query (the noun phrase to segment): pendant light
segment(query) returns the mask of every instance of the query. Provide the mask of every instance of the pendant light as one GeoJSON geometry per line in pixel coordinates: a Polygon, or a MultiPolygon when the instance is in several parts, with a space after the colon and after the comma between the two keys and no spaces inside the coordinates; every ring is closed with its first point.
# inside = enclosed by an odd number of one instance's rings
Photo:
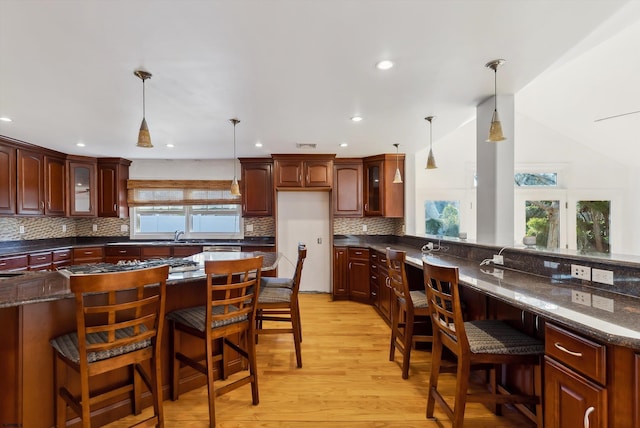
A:
{"type": "Polygon", "coordinates": [[[231,186],[231,195],[237,196],[241,195],[237,179],[236,172],[236,136],[235,129],[237,124],[240,123],[240,120],[236,118],[233,118],[229,120],[233,124],[234,130],[233,142],[234,152],[233,160],[234,168],[234,175],[233,180],[231,186]]]}
{"type": "Polygon", "coordinates": [[[400,184],[403,183],[400,170],[399,167],[399,155],[398,151],[399,145],[398,143],[394,143],[396,144],[392,144],[396,147],[396,171],[392,183],[396,184],[400,184]]]}
{"type": "Polygon", "coordinates": [[[434,118],[435,120],[435,116],[428,116],[424,118],[429,122],[429,134],[430,136],[429,141],[430,141],[428,158],[427,160],[426,169],[436,169],[437,167],[434,155],[433,156],[432,145],[432,122],[434,118]]]}
{"type": "Polygon", "coordinates": [[[139,132],[137,144],[138,147],[148,148],[152,148],[153,146],[151,142],[150,135],[145,116],[145,80],[151,78],[152,74],[146,71],[142,70],[137,70],[133,73],[142,80],[143,84],[143,117],[139,132]]]}
{"type": "Polygon", "coordinates": [[[497,142],[505,140],[502,129],[497,110],[497,70],[499,66],[506,62],[504,59],[496,59],[485,64],[486,67],[492,69],[494,72],[494,111],[492,117],[489,134],[489,138],[485,141],[490,142],[497,142]]]}

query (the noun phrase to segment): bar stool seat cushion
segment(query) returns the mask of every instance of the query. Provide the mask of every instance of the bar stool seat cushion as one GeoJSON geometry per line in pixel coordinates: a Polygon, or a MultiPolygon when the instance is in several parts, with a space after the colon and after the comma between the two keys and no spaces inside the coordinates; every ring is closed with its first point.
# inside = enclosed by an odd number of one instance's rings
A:
{"type": "MultiPolygon", "coordinates": [[[[80,360],[78,338],[76,331],[50,340],[51,345],[61,354],[78,365],[80,360]]],[[[87,353],[87,359],[89,363],[107,359],[151,346],[151,339],[146,339],[141,341],[114,348],[109,350],[87,353]]],[[[86,336],[87,344],[94,344],[107,343],[107,333],[101,332],[99,333],[91,333],[86,336]]],[[[134,335],[134,331],[133,327],[122,328],[115,331],[116,340],[120,340],[125,339],[134,335]]],[[[142,325],[140,330],[147,331],[146,327],[142,325]]]]}
{"type": "Polygon", "coordinates": [[[294,285],[294,281],[293,278],[268,277],[261,277],[261,289],[265,290],[263,289],[270,287],[285,288],[292,289],[294,285]]]}
{"type": "Polygon", "coordinates": [[[523,333],[513,328],[507,324],[499,320],[476,320],[464,322],[465,329],[468,339],[471,352],[482,354],[508,354],[515,355],[538,354],[544,354],[544,346],[542,342],[523,333]]]}
{"type": "MultiPolygon", "coordinates": [[[[205,305],[202,306],[192,307],[173,311],[167,314],[167,318],[176,322],[195,329],[204,333],[206,320],[205,305]]],[[[230,318],[223,320],[213,320],[211,328],[217,328],[245,321],[249,318],[245,314],[240,316],[230,318]]],[[[224,308],[221,306],[212,306],[212,315],[219,315],[223,314],[224,308]]],[[[230,304],[229,309],[230,312],[234,312],[238,310],[238,308],[230,304]]]]}
{"type": "Polygon", "coordinates": [[[290,303],[293,292],[291,289],[278,287],[266,287],[261,289],[258,300],[259,303],[290,303]]]}

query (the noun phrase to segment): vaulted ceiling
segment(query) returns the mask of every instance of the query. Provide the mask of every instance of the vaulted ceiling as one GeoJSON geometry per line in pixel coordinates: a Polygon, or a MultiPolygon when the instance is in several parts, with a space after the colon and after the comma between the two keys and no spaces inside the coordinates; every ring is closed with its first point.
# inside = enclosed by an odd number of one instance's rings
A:
{"type": "Polygon", "coordinates": [[[625,148],[640,114],[596,123],[593,119],[640,109],[638,77],[639,2],[611,0],[235,0],[206,1],[94,0],[0,0],[0,116],[10,117],[13,122],[0,122],[0,134],[64,152],[92,156],[121,156],[133,159],[162,159],[233,158],[233,127],[228,119],[238,117],[241,121],[236,130],[238,156],[264,156],[270,153],[336,153],[342,157],[394,152],[393,143],[399,143],[401,151],[411,153],[424,148],[429,131],[424,116],[437,115],[434,139],[450,133],[475,116],[475,106],[493,94],[494,74],[483,65],[499,57],[508,61],[498,72],[498,92],[517,94],[518,108],[550,127],[597,145],[605,134],[609,143],[625,148]],[[154,148],[146,149],[135,146],[142,115],[142,82],[132,73],[141,67],[154,75],[146,83],[146,116],[154,148]],[[396,65],[386,72],[375,68],[376,61],[390,58],[396,65]],[[317,149],[296,149],[296,143],[315,143],[317,149]],[[364,117],[358,124],[349,119],[356,115],[364,117]]]}

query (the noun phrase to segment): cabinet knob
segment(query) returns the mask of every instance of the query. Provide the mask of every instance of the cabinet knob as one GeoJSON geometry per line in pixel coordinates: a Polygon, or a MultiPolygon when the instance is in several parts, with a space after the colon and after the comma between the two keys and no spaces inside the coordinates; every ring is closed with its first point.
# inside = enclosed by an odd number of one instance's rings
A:
{"type": "Polygon", "coordinates": [[[583,424],[584,426],[584,428],[589,428],[590,426],[590,419],[589,421],[590,414],[596,409],[592,406],[585,411],[583,424]]]}
{"type": "Polygon", "coordinates": [[[117,211],[117,204],[114,204],[113,206],[113,210],[116,211],[117,211]]]}

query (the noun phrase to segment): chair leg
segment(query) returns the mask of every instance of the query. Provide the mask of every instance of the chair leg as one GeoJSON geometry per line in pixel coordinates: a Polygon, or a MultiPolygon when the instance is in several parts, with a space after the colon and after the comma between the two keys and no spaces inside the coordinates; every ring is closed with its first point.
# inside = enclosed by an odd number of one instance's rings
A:
{"type": "Polygon", "coordinates": [[[171,389],[171,397],[172,401],[178,400],[179,394],[179,378],[180,362],[177,357],[177,353],[180,349],[180,334],[176,327],[174,320],[169,320],[169,343],[170,353],[169,353],[171,360],[170,367],[171,389]]]}
{"type": "Polygon", "coordinates": [[[91,428],[91,414],[90,401],[89,382],[88,375],[84,376],[80,371],[81,397],[82,419],[82,424],[83,428],[91,428]]]}
{"type": "Polygon", "coordinates": [[[537,428],[544,428],[544,421],[542,397],[542,358],[541,356],[538,364],[534,366],[534,394],[539,397],[539,400],[535,407],[536,407],[536,418],[537,428]]]}
{"type": "Polygon", "coordinates": [[[442,356],[442,343],[435,333],[432,344],[432,355],[431,370],[428,389],[428,393],[426,415],[427,419],[433,419],[435,404],[435,394],[437,390],[439,376],[442,356]]]}
{"type": "Polygon", "coordinates": [[[141,376],[137,369],[136,364],[129,366],[133,373],[133,394],[134,414],[139,416],[142,411],[141,399],[142,391],[142,381],[141,376]]]}
{"type": "Polygon", "coordinates": [[[302,342],[302,338],[301,321],[300,309],[299,304],[296,303],[295,307],[296,309],[297,325],[299,338],[300,342],[302,342]]]}
{"type": "Polygon", "coordinates": [[[154,413],[157,417],[158,422],[157,425],[158,428],[164,428],[163,400],[162,393],[162,375],[160,361],[160,352],[154,350],[154,356],[151,361],[151,389],[152,399],[153,401],[154,413]]]}
{"type": "Polygon", "coordinates": [[[470,369],[470,363],[463,358],[458,357],[458,361],[455,397],[452,426],[454,428],[463,428],[465,407],[466,407],[468,383],[469,383],[470,369]]]}
{"type": "Polygon", "coordinates": [[[299,309],[296,303],[292,301],[292,306],[290,310],[290,317],[292,325],[292,330],[293,336],[296,355],[297,367],[302,369],[301,344],[301,332],[299,314],[299,309]]]}
{"type": "Polygon", "coordinates": [[[257,335],[255,330],[251,329],[246,333],[248,333],[247,344],[247,348],[249,368],[251,379],[252,401],[253,405],[259,404],[258,374],[257,370],[256,347],[254,338],[252,336],[257,335]]]}
{"type": "MultiPolygon", "coordinates": [[[[215,419],[215,396],[216,394],[214,386],[214,377],[213,348],[213,343],[209,340],[205,340],[205,346],[206,362],[207,374],[206,372],[207,380],[208,395],[209,405],[209,423],[211,428],[214,428],[216,424],[215,419]]],[[[222,352],[224,352],[224,344],[223,348],[222,352]]]]}
{"type": "Polygon", "coordinates": [[[408,379],[409,370],[410,364],[410,356],[413,343],[413,317],[406,316],[405,324],[404,326],[403,345],[404,349],[403,350],[402,375],[402,379],[408,379]]]}
{"type": "Polygon", "coordinates": [[[62,381],[63,377],[66,373],[66,369],[61,361],[56,354],[54,356],[55,376],[54,385],[55,383],[56,415],[56,427],[61,428],[66,426],[66,402],[61,395],[62,381]]]}
{"type": "Polygon", "coordinates": [[[391,320],[392,318],[391,335],[390,346],[389,361],[394,361],[395,355],[396,339],[398,335],[399,321],[399,309],[397,304],[393,304],[391,310],[391,320]]]}

